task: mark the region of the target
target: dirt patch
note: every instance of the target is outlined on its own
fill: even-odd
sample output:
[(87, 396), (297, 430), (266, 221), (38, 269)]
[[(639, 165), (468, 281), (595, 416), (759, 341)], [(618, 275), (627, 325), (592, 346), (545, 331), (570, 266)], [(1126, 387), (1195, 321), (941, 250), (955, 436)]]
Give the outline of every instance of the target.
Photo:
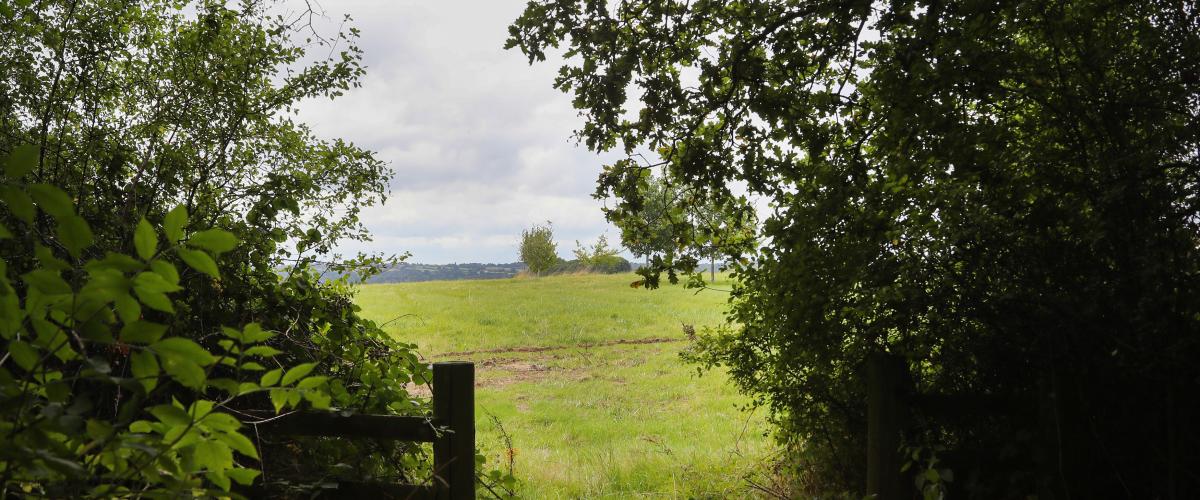
[[(570, 380), (579, 381), (597, 379), (597, 375), (588, 375), (585, 368), (570, 369), (552, 365), (553, 361), (576, 356), (587, 356), (586, 352), (574, 353), (550, 352), (599, 347), (625, 345), (643, 345), (681, 342), (686, 341), (687, 337), (657, 337), (641, 339), (621, 339), (602, 342), (555, 346), (530, 346), (441, 353), (429, 358), (440, 359), (486, 354), (525, 353), (548, 353), (540, 356), (529, 357), (499, 356), (476, 360), (476, 387), (497, 388), (520, 382), (535, 381), (553, 377), (557, 380)], [(646, 362), (641, 355), (614, 361), (618, 366), (635, 366)], [(431, 394), (428, 385), (407, 385), (410, 394), (427, 397)], [(613, 379), (616, 384), (624, 384), (625, 380)]]
[(620, 345), (627, 345), (667, 343), (687, 341), (687, 337), (655, 337), (657, 338), (634, 339), (621, 339), (603, 342), (556, 346), (519, 346), (515, 347), (442, 353), (430, 358), (440, 358), (464, 356), (479, 354), (485, 354), (519, 352), (528, 353), (577, 348), (587, 348)]

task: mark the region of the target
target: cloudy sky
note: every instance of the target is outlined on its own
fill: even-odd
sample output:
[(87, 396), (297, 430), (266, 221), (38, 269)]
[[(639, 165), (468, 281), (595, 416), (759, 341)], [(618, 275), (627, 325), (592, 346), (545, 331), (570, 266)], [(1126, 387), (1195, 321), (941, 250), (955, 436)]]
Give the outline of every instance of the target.
[(571, 134), (581, 123), (567, 96), (551, 88), (559, 63), (553, 60), (530, 67), (519, 52), (502, 50), (508, 24), (520, 14), (526, 0), (450, 0), (446, 1), (324, 0), (321, 4), (329, 20), (339, 20), (344, 12), (353, 15), (368, 71), (362, 86), (336, 101), (310, 101), (303, 104), (300, 117), (325, 138), (340, 137), (377, 152), (395, 170), (388, 203), (369, 212), (363, 217), (375, 236), (373, 244), (342, 247), (345, 253), (361, 250), (391, 253), (412, 252), (411, 263), (515, 262), (521, 229), (546, 220), (553, 221), (560, 255), (568, 257), (576, 239), (588, 243), (607, 232), (611, 242), (619, 241), (619, 233), (604, 221), (600, 202), (590, 198), (601, 166), (613, 157), (598, 157), (572, 141)]

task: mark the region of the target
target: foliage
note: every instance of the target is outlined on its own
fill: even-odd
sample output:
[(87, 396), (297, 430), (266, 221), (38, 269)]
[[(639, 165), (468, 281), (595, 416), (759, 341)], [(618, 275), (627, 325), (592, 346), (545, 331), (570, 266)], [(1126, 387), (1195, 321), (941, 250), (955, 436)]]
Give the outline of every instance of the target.
[[(2, 196), (0, 256), (6, 281), (4, 395), (0, 464), (6, 490), (109, 496), (113, 490), (76, 488), (130, 488), (133, 496), (151, 495), (154, 490), (225, 489), (254, 479), (254, 447), (246, 447), (239, 429), (260, 409), (271, 413), (301, 405), (373, 413), (422, 413), (426, 405), (408, 396), (405, 383), (421, 383), (430, 376), (408, 344), (399, 343), (359, 316), (346, 280), (322, 281), (314, 262), (329, 259), (333, 270), (367, 276), (385, 260), (365, 255), (344, 261), (331, 253), (338, 241), (369, 238), (357, 217), (363, 208), (383, 201), (389, 172), (373, 154), (344, 141), (320, 139), (290, 117), (300, 99), (335, 97), (357, 84), (363, 73), (353, 28), (331, 40), (305, 31), (307, 11), (297, 18), (270, 14), (270, 2), (248, 0), (231, 9), (225, 2), (125, 1), (61, 1), (3, 3), (0, 11), (0, 151), (9, 155)], [(272, 463), (305, 463), (322, 470), (289, 482), (296, 487), (352, 472), (404, 478), (421, 473), (421, 450), (393, 444), (339, 445), (312, 439), (303, 446), (282, 443), (270, 451)], [(306, 47), (320, 47), (326, 58), (308, 56)]]
[(530, 272), (539, 275), (550, 269), (558, 260), (556, 244), (553, 240), (553, 233), (550, 221), (543, 225), (535, 225), (527, 230), (523, 230), (519, 250), (520, 260), (526, 264)]
[(603, 274), (613, 274), (628, 273), (633, 270), (632, 265), (628, 260), (622, 257), (617, 256), (611, 259), (607, 259), (598, 264), (588, 264), (577, 259), (567, 260), (561, 259), (545, 273), (551, 275), (596, 273)]
[(158, 229), (142, 218), (132, 240), (137, 257), (108, 251), (103, 257), (82, 259), (97, 238), (64, 191), (47, 184), (23, 185), (19, 181), (34, 165), (28, 147), (9, 156), (0, 200), (27, 226), (38, 220), (53, 230), (60, 245), (56, 250), (36, 242), (33, 231), (22, 231), (23, 237), (14, 237), (9, 225), (0, 226), (0, 238), (34, 248), (39, 264), (13, 282), (7, 260), (0, 263), (0, 335), (7, 345), (0, 366), (0, 470), (4, 492), (53, 497), (151, 495), (169, 491), (211, 489), (213, 494), (230, 489), (232, 482), (249, 485), (260, 471), (239, 464), (259, 457), (258, 450), (231, 411), (238, 400), (268, 394), (277, 411), (306, 403), (314, 408), (330, 408), (329, 377), (312, 374), (315, 363), (280, 366), (275, 358), (282, 352), (265, 343), (275, 335), (253, 322), (243, 329), (215, 325), (216, 349), (206, 349), (186, 334), (171, 328), (170, 320), (185, 304), (169, 298), (181, 290), (178, 262), (214, 281), (221, 279), (213, 257), (234, 249), (238, 242), (231, 233), (218, 229), (185, 232), (189, 216), (182, 205), (171, 211)]
[(608, 274), (630, 271), (631, 267), (628, 261), (618, 255), (620, 249), (609, 247), (606, 235), (601, 235), (593, 246), (589, 248), (576, 241), (576, 248), (573, 252), (578, 263), (585, 269)]
[[(614, 207), (605, 209), (606, 218), (621, 229), (623, 243), (637, 256), (645, 256), (649, 265), (653, 256), (658, 256), (661, 262), (709, 260), (710, 281), (716, 281), (715, 260), (725, 255), (739, 255), (752, 251), (755, 246), (756, 217), (753, 211), (737, 207), (746, 207), (746, 198), (739, 197), (729, 204), (706, 199), (697, 192), (675, 184), (666, 176), (654, 177), (651, 169), (644, 169), (637, 175), (631, 177), (630, 194)], [(650, 280), (658, 280), (653, 267), (647, 266), (645, 277)], [(597, 193), (597, 197), (604, 197), (608, 194), (602, 191)]]
[(637, 210), (623, 210), (619, 207), (608, 210), (608, 217), (621, 231), (621, 242), (636, 257), (645, 257), (648, 264), (651, 255), (658, 254), (666, 254), (676, 250), (674, 225), (687, 220), (679, 211), (678, 192), (670, 188), (665, 178), (648, 176), (638, 185), (641, 205)]
[[(783, 440), (804, 449), (805, 469), (829, 481), (828, 491), (862, 489), (865, 401), (860, 367), (869, 354), (882, 351), (903, 355), (914, 375), (915, 390), (999, 400), (999, 410), (966, 405), (948, 419), (915, 413), (914, 444), (994, 452), (958, 467), (954, 487), (977, 496), (1161, 496), (1197, 488), (1197, 448), (1177, 444), (1195, 439), (1196, 405), (1179, 401), (1197, 391), (1200, 326), (1200, 230), (1200, 16), (1188, 3), (1078, 0), (868, 2), (855, 0), (767, 2), (595, 2), (542, 0), (532, 2), (511, 27), (509, 43), (537, 62), (549, 47), (562, 47), (567, 58), (554, 85), (572, 96), (585, 121), (577, 136), (593, 150), (621, 149), (630, 157), (607, 168), (599, 180), (599, 195), (613, 195), (631, 211), (641, 210), (639, 188), (649, 166), (634, 162), (639, 147), (660, 152), (669, 178), (706, 199), (748, 211), (729, 187), (738, 184), (772, 204), (760, 232), (764, 247), (752, 254), (725, 252), (739, 281), (732, 295), (731, 328), (705, 336), (702, 362), (728, 365), (735, 380), (770, 408)], [(653, 261), (646, 271), (649, 286), (658, 272), (689, 273), (695, 263), (679, 258)]]

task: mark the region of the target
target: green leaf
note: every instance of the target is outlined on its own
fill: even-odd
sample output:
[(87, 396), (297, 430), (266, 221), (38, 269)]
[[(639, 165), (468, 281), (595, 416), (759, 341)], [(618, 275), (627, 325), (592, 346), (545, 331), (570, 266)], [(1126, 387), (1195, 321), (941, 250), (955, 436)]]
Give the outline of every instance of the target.
[(196, 270), (212, 277), (219, 280), (219, 271), (215, 262), (209, 255), (202, 251), (179, 248), (177, 251), (179, 256), (187, 265)]
[(219, 439), (241, 454), (255, 459), (259, 458), (257, 450), (252, 441), (242, 434), (235, 432), (227, 432), (216, 435)]
[(258, 345), (246, 349), (243, 353), (247, 356), (253, 356), (272, 357), (283, 352), (270, 346), (262, 345)]
[(138, 255), (142, 260), (147, 261), (153, 257), (157, 250), (157, 235), (155, 231), (148, 221), (143, 217), (138, 224), (135, 230), (134, 237), (134, 244)]
[(177, 270), (173, 264), (164, 260), (155, 260), (150, 263), (151, 269), (165, 280), (172, 285), (178, 285), (180, 281), (180, 278)]
[(225, 474), (234, 481), (242, 485), (247, 486), (251, 485), (256, 477), (258, 477), (262, 472), (253, 469), (239, 468), (225, 470)]
[(144, 264), (130, 256), (123, 254), (111, 252), (106, 252), (105, 256), (102, 260), (93, 262), (88, 265), (96, 265), (118, 270), (122, 272), (134, 272), (144, 269)]
[(141, 307), (139, 302), (131, 296), (125, 293), (116, 296), (114, 300), (114, 304), (116, 311), (122, 322), (127, 323), (131, 323), (141, 318)]
[(151, 391), (156, 387), (160, 373), (160, 368), (156, 358), (152, 352), (138, 350), (130, 355), (131, 366), (131, 371), (133, 375), (144, 388), (147, 392)]
[(145, 434), (153, 431), (153, 428), (151, 422), (144, 420), (139, 420), (134, 422), (129, 425), (129, 430), (132, 432)]
[(8, 349), (13, 359), (19, 366), (28, 371), (32, 369), (38, 362), (39, 356), (36, 350), (29, 344), (20, 340), (14, 340), (9, 343)]
[(171, 301), (166, 295), (162, 293), (135, 287), (134, 290), (135, 294), (142, 303), (153, 309), (172, 314), (175, 312)]
[(0, 224), (0, 239), (6, 239), (14, 237), (11, 231), (6, 227)]
[(74, 207), (73, 202), (69, 195), (57, 187), (46, 184), (34, 184), (29, 186), (29, 191), (36, 203), (46, 212), (55, 218), (59, 218), (74, 215)]
[(60, 241), (70, 254), (76, 258), (80, 257), (82, 250), (92, 245), (94, 241), (94, 236), (87, 222), (80, 216), (69, 214), (58, 218), (57, 234)]
[(51, 402), (62, 403), (66, 402), (70, 396), (70, 387), (66, 384), (60, 381), (52, 381), (47, 383), (44, 387), (47, 397)]
[(200, 390), (204, 388), (206, 378), (206, 374), (203, 368), (199, 365), (189, 360), (178, 356), (169, 355), (162, 358), (162, 367), (170, 376), (181, 384), (192, 389)]
[(73, 293), (72, 289), (60, 275), (59, 272), (41, 269), (22, 275), (22, 280), (28, 285), (39, 290), (44, 293), (49, 295), (60, 294), (69, 294)]
[(275, 412), (279, 413), (283, 408), (287, 406), (287, 402), (293, 391), (289, 389), (277, 388), (269, 390), (269, 397), (272, 403)]
[(208, 428), (224, 432), (235, 432), (242, 427), (242, 423), (238, 419), (227, 413), (213, 412), (206, 414), (203, 418), (203, 422)]
[(224, 473), (223, 469), (209, 470), (205, 475), (208, 479), (211, 482), (223, 491), (229, 491), (232, 485), (230, 480)]
[(39, 244), (34, 244), (34, 254), (42, 265), (45, 268), (56, 271), (63, 271), (73, 268), (70, 264), (54, 256), (53, 252), (46, 246)]
[(261, 386), (266, 387), (272, 386), (279, 382), (282, 374), (282, 369), (273, 369), (263, 374), (259, 382)]
[(4, 175), (10, 179), (20, 179), (30, 172), (37, 166), (40, 155), (40, 147), (32, 144), (23, 144), (16, 147), (7, 155), (4, 166)]
[(245, 326), (243, 330), (242, 341), (248, 344), (261, 342), (272, 338), (275, 334), (272, 332), (262, 330), (261, 325), (257, 323), (250, 323)]
[(935, 483), (939, 482), (940, 478), (939, 472), (935, 469), (927, 469), (925, 473), (925, 478), (929, 481)]
[(124, 342), (129, 343), (152, 344), (158, 341), (167, 330), (167, 326), (161, 324), (140, 320), (136, 320), (126, 324), (122, 329), (120, 333), (120, 339)]
[(31, 223), (36, 213), (32, 198), (25, 192), (13, 186), (4, 186), (0, 188), (0, 199), (3, 199), (10, 211), (15, 216), (26, 223)]
[(317, 388), (323, 384), (328, 380), (328, 377), (322, 376), (313, 376), (302, 379), (296, 386), (299, 389), (305, 389), (305, 390)]
[(188, 240), (188, 244), (200, 248), (204, 249), (216, 254), (231, 250), (237, 246), (238, 240), (231, 232), (220, 229), (211, 229), (194, 233)]
[(314, 409), (325, 410), (330, 408), (331, 396), (323, 392), (315, 391), (309, 391), (304, 394), (304, 398), (309, 401)]
[(192, 416), (182, 409), (174, 405), (168, 404), (162, 404), (150, 408), (149, 412), (156, 417), (159, 421), (172, 426), (189, 426), (192, 422)]
[(309, 373), (315, 368), (316, 363), (303, 363), (289, 369), (282, 379), (281, 384), (285, 386), (295, 382)]
[(112, 434), (113, 430), (112, 426), (108, 423), (104, 421), (95, 419), (88, 419), (86, 423), (86, 432), (89, 437), (95, 440), (101, 440), (106, 438)]
[(183, 289), (178, 285), (170, 282), (160, 274), (156, 272), (147, 271), (138, 274), (133, 280), (133, 284), (136, 290), (141, 290), (149, 292), (166, 293), (178, 291)]
[(173, 209), (165, 216), (163, 224), (164, 232), (168, 241), (172, 245), (183, 239), (184, 233), (183, 229), (187, 223), (188, 217), (186, 206), (180, 205)]
[(205, 366), (210, 365), (216, 361), (215, 357), (205, 349), (195, 342), (189, 339), (181, 337), (171, 337), (154, 343), (150, 347), (157, 353), (177, 356), (197, 364)]
[(219, 440), (207, 439), (197, 442), (193, 448), (192, 459), (197, 466), (212, 471), (221, 471), (233, 467), (233, 458), (232, 451), (229, 446)]

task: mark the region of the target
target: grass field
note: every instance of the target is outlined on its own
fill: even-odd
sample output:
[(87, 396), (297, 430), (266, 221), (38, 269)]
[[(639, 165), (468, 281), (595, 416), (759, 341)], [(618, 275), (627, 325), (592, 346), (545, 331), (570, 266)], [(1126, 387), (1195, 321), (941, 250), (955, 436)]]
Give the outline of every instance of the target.
[(576, 275), (502, 280), (432, 282), (362, 286), (357, 299), (367, 317), (386, 324), (385, 329), (400, 339), (417, 344), (429, 360), (466, 359), (477, 365), (477, 438), (492, 464), (507, 464), (509, 454), (504, 435), (511, 439), (512, 459), (522, 498), (742, 498), (753, 495), (743, 477), (761, 472), (761, 462), (772, 450), (761, 414), (740, 411), (746, 401), (719, 370), (697, 377), (695, 367), (683, 363), (677, 355), (686, 345), (682, 325), (709, 326), (721, 321), (725, 295), (711, 290), (697, 294), (678, 286), (649, 291), (629, 287), (633, 275)]

